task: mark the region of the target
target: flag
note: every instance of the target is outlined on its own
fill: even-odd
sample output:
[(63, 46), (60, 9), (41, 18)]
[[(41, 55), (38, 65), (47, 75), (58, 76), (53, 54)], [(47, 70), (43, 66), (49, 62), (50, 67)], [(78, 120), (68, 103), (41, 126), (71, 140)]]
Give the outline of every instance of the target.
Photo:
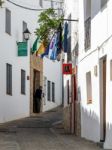
[(37, 37), (33, 45), (31, 50), (32, 54), (37, 51), (37, 50), (40, 46), (40, 39)]
[(45, 51), (41, 56), (41, 58), (42, 58), (47, 55), (49, 54), (49, 45), (48, 45)]
[(62, 47), (62, 27), (60, 22), (58, 29), (57, 30), (57, 55), (61, 53)]
[(32, 54), (33, 53), (37, 50), (37, 46), (38, 38), (36, 38), (36, 39), (31, 50)]
[(37, 49), (36, 54), (36, 56), (41, 55), (45, 52), (45, 47), (43, 43), (43, 42), (39, 45), (41, 46)]
[(53, 60), (55, 60), (57, 55), (57, 34), (55, 33), (50, 43), (49, 48), (49, 58)]
[(64, 26), (64, 39), (63, 44), (64, 52), (67, 53), (68, 45), (68, 41), (67, 37), (68, 33), (68, 23), (66, 22)]

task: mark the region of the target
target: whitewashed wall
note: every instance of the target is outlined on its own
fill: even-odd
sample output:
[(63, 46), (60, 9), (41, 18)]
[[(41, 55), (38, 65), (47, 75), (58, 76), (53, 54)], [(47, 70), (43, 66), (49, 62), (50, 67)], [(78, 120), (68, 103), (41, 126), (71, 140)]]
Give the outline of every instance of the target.
[[(64, 18), (67, 19), (68, 19), (68, 18), (71, 14), (71, 20), (78, 20), (78, 0), (69, 0), (71, 1), (65, 0), (64, 3)], [(78, 40), (78, 21), (67, 21), (69, 25), (70, 22), (71, 24), (71, 51), (72, 53), (74, 49)], [(69, 80), (70, 86), (69, 84), (70, 88), (69, 86), (70, 92), (70, 100), (71, 98), (71, 75), (64, 75), (64, 106), (66, 107), (68, 105), (67, 102), (68, 101), (67, 96), (67, 80)], [(67, 63), (67, 55), (65, 52), (65, 59), (64, 63)], [(74, 66), (74, 61), (73, 63), (71, 59), (71, 62), (69, 62), (73, 64), (73, 68)], [(70, 30), (68, 27), (68, 32), (70, 32)], [(72, 57), (74, 57), (73, 55)]]
[[(61, 105), (62, 103), (62, 66), (61, 61), (59, 62), (55, 61), (55, 62), (45, 57), (44, 56), (43, 63), (43, 76), (46, 77), (47, 80), (46, 81), (46, 85), (45, 87), (43, 86), (45, 88), (43, 92), (44, 92), (45, 98), (44, 96), (43, 111), (46, 111)], [(55, 102), (52, 102), (52, 90), (51, 91), (51, 101), (48, 101), (47, 94), (47, 81), (49, 81), (54, 82), (55, 84)], [(52, 85), (51, 88), (52, 89)]]
[[(28, 52), (29, 54), (33, 43), (35, 39), (34, 31), (38, 25), (37, 21), (39, 12), (25, 9), (18, 7), (6, 1), (5, 2), (2, 9), (1, 7), (0, 10), (0, 59), (0, 86), (0, 123), (1, 123), (12, 120), (17, 119), (24, 117), (29, 116), (30, 110), (30, 81), (26, 79), (26, 93), (25, 95), (21, 95), (21, 69), (24, 69), (26, 72), (26, 76), (30, 76), (30, 58), (28, 53), (28, 57), (18, 57), (17, 54), (17, 46), (16, 42), (21, 42), (23, 38), (23, 33), (22, 35), (23, 29), (23, 21), (25, 21), (26, 22), (31, 33), (31, 36), (29, 41), (28, 42)], [(7, 95), (6, 92), (6, 63), (12, 64), (12, 96)], [(11, 35), (8, 35), (5, 31), (5, 9), (8, 8), (11, 12)], [(39, 5), (39, 1), (29, 1), (22, 1), (15, 0), (14, 2), (20, 5), (23, 5), (27, 7), (34, 8), (41, 8)], [(50, 3), (46, 2), (44, 3), (47, 4), (43, 7), (51, 7)]]
[[(112, 69), (110, 66), (110, 62), (112, 59), (112, 53), (111, 55), (112, 45), (111, 43), (112, 39), (111, 37), (112, 33), (112, 27), (111, 29), (112, 24), (112, 20), (110, 19), (112, 15), (112, 1), (110, 0), (108, 1), (107, 6), (106, 6), (101, 9), (100, 4), (101, 6), (101, 0), (97, 0), (97, 1), (92, 0), (91, 7), (92, 8), (91, 15), (92, 19), (91, 24), (91, 49), (86, 52), (84, 50), (84, 4), (82, 0), (79, 0), (79, 8), (80, 12), (79, 17), (79, 54), (78, 71), (79, 69), (78, 76), (78, 85), (80, 90), (81, 110), (81, 134), (84, 138), (97, 142), (101, 141), (100, 140), (101, 131), (100, 105), (101, 105), (100, 101), (100, 97), (102, 93), (100, 93), (100, 67), (99, 69), (100, 59), (107, 55), (107, 64), (106, 75), (107, 73), (106, 82), (106, 133), (106, 137), (104, 145), (104, 148), (108, 149), (112, 149), (112, 119), (111, 114), (112, 116), (112, 110), (110, 106), (112, 105), (112, 101), (111, 100), (112, 94), (111, 89), (112, 91), (112, 86), (110, 78), (110, 70)], [(92, 79), (92, 100), (93, 100), (92, 104), (87, 104), (87, 100), (86, 79), (86, 72), (89, 72), (87, 71), (91, 71)], [(97, 64), (97, 76), (95, 76), (94, 71), (94, 66), (96, 66)]]

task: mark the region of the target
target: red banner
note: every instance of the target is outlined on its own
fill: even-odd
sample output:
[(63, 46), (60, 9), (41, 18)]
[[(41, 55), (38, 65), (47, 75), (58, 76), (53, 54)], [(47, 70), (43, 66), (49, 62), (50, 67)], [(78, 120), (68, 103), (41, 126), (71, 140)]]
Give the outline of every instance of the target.
[(72, 74), (72, 64), (63, 64), (62, 70), (63, 68), (63, 74), (69, 75)]

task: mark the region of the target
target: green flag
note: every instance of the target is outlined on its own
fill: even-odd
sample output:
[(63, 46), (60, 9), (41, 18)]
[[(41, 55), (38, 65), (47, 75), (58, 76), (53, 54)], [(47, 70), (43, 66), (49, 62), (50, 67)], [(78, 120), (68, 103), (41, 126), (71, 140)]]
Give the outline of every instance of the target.
[(36, 39), (31, 50), (32, 53), (34, 53), (37, 49), (38, 38), (36, 38)]
[(37, 37), (35, 41), (31, 50), (31, 52), (32, 54), (37, 51), (40, 46), (41, 43), (39, 38)]

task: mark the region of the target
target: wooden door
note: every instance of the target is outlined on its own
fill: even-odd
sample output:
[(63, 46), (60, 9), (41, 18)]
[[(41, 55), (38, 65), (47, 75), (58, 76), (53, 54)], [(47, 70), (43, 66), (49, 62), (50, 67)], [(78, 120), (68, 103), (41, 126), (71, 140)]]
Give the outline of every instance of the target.
[(101, 59), (100, 62), (100, 141), (103, 142), (105, 141), (106, 131), (106, 57), (105, 57)]
[(106, 59), (107, 58), (103, 59), (103, 139), (105, 142), (106, 130)]
[[(33, 76), (33, 95), (34, 95), (36, 90), (40, 85), (40, 72), (34, 69)], [(37, 106), (35, 97), (33, 97), (33, 112), (36, 113), (37, 113)]]

